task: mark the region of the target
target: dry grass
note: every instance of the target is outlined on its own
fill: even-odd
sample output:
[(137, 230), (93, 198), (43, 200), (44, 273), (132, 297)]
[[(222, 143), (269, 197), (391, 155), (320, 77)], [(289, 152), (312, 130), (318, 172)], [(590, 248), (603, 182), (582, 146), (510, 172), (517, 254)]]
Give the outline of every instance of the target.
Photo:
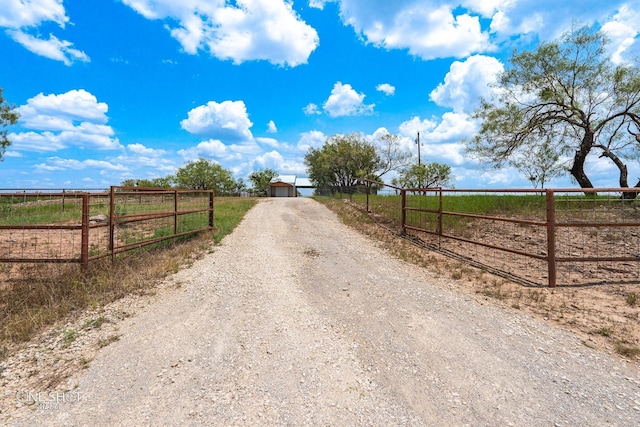
[[(68, 316), (86, 309), (99, 307), (130, 294), (140, 294), (151, 293), (156, 283), (163, 278), (183, 267), (188, 266), (207, 251), (213, 243), (211, 235), (204, 234), (194, 238), (162, 247), (130, 253), (118, 258), (112, 263), (110, 259), (105, 259), (91, 263), (87, 271), (83, 272), (77, 265), (58, 265), (54, 264), (30, 266), (20, 279), (7, 284), (2, 292), (3, 296), (0, 306), (0, 349), (10, 344), (28, 341), (42, 329)], [(64, 331), (64, 341), (67, 345), (71, 344), (78, 335), (78, 331)], [(97, 318), (90, 324), (85, 325), (86, 328), (99, 328), (104, 319)]]
[(441, 276), (449, 278), (459, 292), (475, 295), (483, 302), (489, 302), (511, 309), (519, 310), (559, 325), (577, 334), (586, 346), (602, 349), (640, 363), (640, 306), (638, 299), (640, 284), (634, 283), (620, 285), (610, 284), (594, 286), (549, 288), (545, 287), (528, 287), (503, 278), (416, 245), (376, 224), (369, 215), (347, 203), (334, 199), (320, 199), (324, 204), (338, 214), (344, 223), (379, 241), (381, 246), (399, 258), (428, 269)]

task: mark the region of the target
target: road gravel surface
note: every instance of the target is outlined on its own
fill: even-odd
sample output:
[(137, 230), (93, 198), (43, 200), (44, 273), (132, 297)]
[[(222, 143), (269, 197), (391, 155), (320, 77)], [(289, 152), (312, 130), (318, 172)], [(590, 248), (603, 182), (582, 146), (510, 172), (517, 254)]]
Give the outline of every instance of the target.
[(457, 293), (448, 279), (395, 258), (366, 237), (343, 225), (332, 212), (311, 198), (271, 199), (258, 202), (235, 231), (203, 258), (170, 278), (174, 286), (118, 325), (121, 339), (100, 350), (88, 368), (72, 377), (76, 385), (65, 397), (55, 408), (44, 409), (41, 405), (22, 405), (7, 421), (16, 425), (93, 425), (379, 426), (640, 426), (640, 372), (635, 365), (588, 347), (569, 332), (522, 313), (484, 303), (481, 298)]

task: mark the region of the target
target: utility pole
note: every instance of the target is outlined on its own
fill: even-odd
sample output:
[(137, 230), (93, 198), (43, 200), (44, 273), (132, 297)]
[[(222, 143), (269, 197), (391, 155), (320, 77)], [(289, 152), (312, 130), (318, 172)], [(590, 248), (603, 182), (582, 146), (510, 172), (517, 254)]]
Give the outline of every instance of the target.
[(420, 167), (421, 163), (420, 148), (420, 133), (418, 130), (417, 134), (417, 138), (415, 141), (418, 147), (418, 164)]

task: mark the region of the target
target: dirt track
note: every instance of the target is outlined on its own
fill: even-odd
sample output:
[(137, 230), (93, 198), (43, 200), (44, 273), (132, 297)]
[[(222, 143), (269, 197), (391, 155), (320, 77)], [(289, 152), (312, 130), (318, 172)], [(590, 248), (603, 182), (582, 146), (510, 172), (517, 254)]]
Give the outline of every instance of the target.
[(170, 279), (181, 287), (162, 294), (119, 325), (120, 340), (102, 349), (87, 369), (73, 378), (74, 387), (58, 409), (42, 410), (35, 404), (23, 404), (2, 413), (10, 424), (23, 425), (376, 425), (520, 425), (561, 426), (590, 425), (633, 426), (640, 424), (640, 372), (637, 367), (584, 346), (575, 336), (529, 316), (483, 304), (481, 299), (453, 293), (445, 280), (387, 255), (370, 241), (342, 225), (328, 209), (310, 199), (268, 199), (257, 205), (233, 234), (227, 237), (215, 251)]

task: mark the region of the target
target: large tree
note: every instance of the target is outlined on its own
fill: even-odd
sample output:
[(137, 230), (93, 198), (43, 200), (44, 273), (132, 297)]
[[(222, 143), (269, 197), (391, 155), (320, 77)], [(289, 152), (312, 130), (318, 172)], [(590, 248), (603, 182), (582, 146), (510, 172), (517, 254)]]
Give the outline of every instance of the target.
[(0, 88), (0, 161), (2, 161), (7, 147), (11, 145), (11, 141), (7, 137), (8, 132), (6, 128), (10, 125), (13, 125), (17, 123), (19, 115), (14, 106), (9, 105), (7, 101), (4, 98), (2, 92), (2, 88)]
[(535, 51), (514, 52), (510, 61), (511, 66), (500, 75), (498, 83), (499, 95), (494, 100), (484, 100), (473, 116), (482, 122), (479, 134), (467, 143), (468, 150), (490, 164), (501, 166), (516, 156), (524, 158), (544, 141), (550, 141), (548, 155), (559, 157), (564, 156), (572, 159), (568, 171), (582, 188), (594, 187), (585, 170), (586, 158), (592, 154), (609, 159), (619, 169), (619, 186), (628, 188), (628, 171), (624, 160), (636, 155), (640, 139), (640, 72), (637, 67), (626, 64), (613, 64), (607, 52), (607, 40), (604, 34), (587, 27), (573, 29), (557, 41), (540, 44)]
[(391, 180), (391, 184), (405, 188), (427, 188), (451, 186), (451, 168), (447, 165), (435, 162), (430, 163), (417, 165), (417, 163), (400, 171), (399, 176)]
[(273, 179), (278, 176), (278, 173), (272, 169), (266, 168), (262, 170), (254, 171), (250, 174), (248, 178), (252, 183), (254, 192), (259, 196), (267, 196), (268, 189), (270, 184)]
[(383, 163), (374, 145), (369, 142), (360, 134), (354, 133), (347, 135), (336, 135), (329, 138), (320, 149), (311, 148), (304, 157), (310, 180), (318, 187), (351, 187), (358, 184), (360, 178), (379, 179), (377, 172), (383, 167)]
[(201, 158), (199, 160), (188, 163), (177, 171), (175, 177), (175, 181), (178, 188), (201, 190), (215, 190), (215, 194), (221, 196), (235, 195), (237, 193), (239, 184), (233, 179), (233, 175), (229, 170), (225, 169), (219, 164), (212, 161)]

